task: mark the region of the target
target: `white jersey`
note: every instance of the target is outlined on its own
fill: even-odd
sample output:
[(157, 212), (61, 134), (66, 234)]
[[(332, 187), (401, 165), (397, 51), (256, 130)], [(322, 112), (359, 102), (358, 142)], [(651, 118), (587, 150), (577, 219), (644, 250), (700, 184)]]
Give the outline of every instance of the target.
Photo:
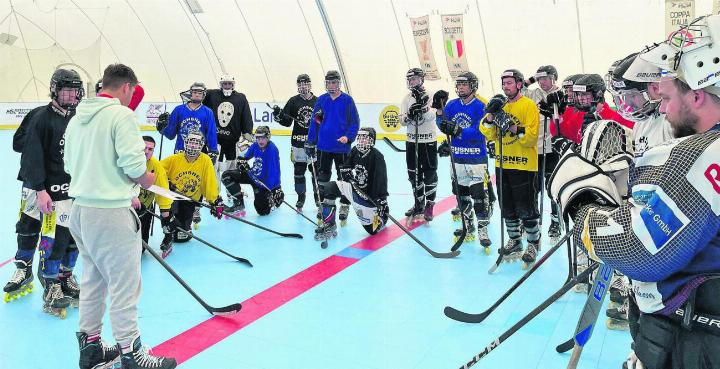
[(642, 121), (636, 122), (633, 129), (634, 153), (635, 157), (642, 156), (643, 152), (651, 148), (668, 141), (674, 138), (673, 135), (672, 127), (663, 114), (658, 113)]
[[(538, 128), (538, 154), (552, 153), (551, 136), (548, 128), (548, 132), (545, 131), (545, 118), (541, 113)], [(526, 95), (535, 102), (536, 106), (541, 101), (546, 100), (547, 94), (559, 90), (559, 87), (553, 85), (550, 91), (546, 92), (540, 88), (527, 91)], [(553, 124), (552, 120), (548, 118), (547, 124)], [(544, 152), (543, 149), (543, 137), (545, 141), (544, 144)]]
[[(425, 107), (427, 110), (423, 115), (421, 120), (417, 123), (411, 120), (408, 116), (410, 106), (417, 101), (408, 93), (403, 99), (400, 105), (400, 114), (399, 118), (402, 125), (406, 126), (407, 136), (407, 141), (411, 142), (428, 143), (437, 141), (436, 130), (436, 118), (435, 109), (431, 108), (431, 104), (433, 92), (426, 90), (427, 93), (430, 98)], [(415, 133), (416, 129), (417, 124), (417, 138)]]

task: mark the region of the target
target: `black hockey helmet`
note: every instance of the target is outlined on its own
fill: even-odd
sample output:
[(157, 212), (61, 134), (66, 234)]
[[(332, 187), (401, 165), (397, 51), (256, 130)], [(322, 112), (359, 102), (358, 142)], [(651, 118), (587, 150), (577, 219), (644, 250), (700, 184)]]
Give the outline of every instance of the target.
[(340, 81), (341, 79), (341, 77), (339, 72), (335, 70), (330, 70), (326, 73), (325, 77), (325, 81), (331, 81), (335, 80)]
[(304, 83), (311, 83), (311, 79), (309, 75), (307, 74), (301, 74), (297, 76), (296, 82), (297, 84)]
[[(471, 90), (470, 95), (475, 94), (477, 90), (479, 85), (479, 81), (477, 77), (474, 73), (468, 71), (462, 73), (456, 77), (455, 82), (456, 92), (457, 94), (457, 88), (459, 84), (468, 84)], [(468, 96), (463, 96), (458, 93), (458, 97), (465, 98)]]
[[(604, 95), (606, 88), (603, 77), (597, 74), (586, 74), (577, 79), (573, 86), (574, 99), (575, 105), (579, 110), (585, 111), (589, 111), (593, 105), (604, 101)], [(591, 92), (590, 99), (587, 99), (583, 93)]]
[(562, 87), (564, 90), (565, 94), (564, 94), (566, 102), (571, 106), (575, 106), (573, 87), (574, 83), (581, 77), (584, 76), (581, 74), (574, 74), (565, 78), (562, 83)]
[[(79, 74), (75, 70), (69, 69), (56, 69), (51, 78), (50, 85), (51, 98), (57, 102), (63, 109), (68, 110), (74, 110), (74, 109), (80, 101), (84, 95), (84, 89), (82, 80)], [(76, 99), (75, 103), (69, 104), (65, 102), (61, 102), (61, 98), (59, 92), (64, 88), (72, 88), (76, 89)]]
[(635, 89), (639, 91), (646, 91), (649, 83), (632, 81), (624, 78), (624, 75), (635, 60), (639, 54), (634, 53), (621, 60), (613, 70), (610, 76), (612, 89), (616, 91)]
[(367, 153), (374, 145), (376, 141), (376, 132), (374, 128), (370, 127), (361, 127), (358, 131), (356, 138), (356, 148), (363, 154)]
[[(424, 83), (425, 72), (420, 68), (412, 68), (407, 71), (406, 76), (406, 84), (408, 89), (412, 89), (413, 87), (420, 86)], [(420, 79), (420, 83), (414, 86), (411, 85), (411, 79), (413, 79), (414, 78), (418, 78)]]
[(523, 83), (524, 83), (524, 76), (519, 70), (515, 69), (509, 69), (504, 71), (501, 75), (501, 81), (505, 78), (513, 78), (516, 82)]
[(621, 61), (613, 71), (611, 81), (613, 89), (611, 91), (618, 113), (626, 119), (634, 121), (640, 121), (646, 119), (656, 112), (659, 106), (660, 101), (649, 96), (648, 91), (649, 83), (630, 80), (624, 77), (630, 67), (634, 63), (638, 56), (636, 53), (630, 55)]
[(558, 81), (558, 73), (556, 68), (552, 65), (546, 65), (538, 68), (536, 74), (534, 75), (535, 79), (536, 80), (540, 78), (545, 77), (552, 76), (554, 81)]

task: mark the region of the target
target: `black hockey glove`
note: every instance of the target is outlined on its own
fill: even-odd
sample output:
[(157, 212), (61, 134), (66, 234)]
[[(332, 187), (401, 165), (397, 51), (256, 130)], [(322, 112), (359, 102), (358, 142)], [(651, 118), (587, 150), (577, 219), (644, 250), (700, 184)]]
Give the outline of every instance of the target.
[(553, 151), (561, 156), (568, 150), (574, 149), (575, 143), (568, 139), (562, 136), (553, 136), (551, 139), (551, 143)]
[(421, 104), (416, 102), (411, 105), (410, 105), (408, 113), (411, 120), (418, 121), (421, 119), (423, 114), (425, 113), (424, 108), (424, 104)]
[(339, 168), (341, 180), (350, 183), (354, 183), (355, 181), (355, 176), (353, 172), (352, 167), (343, 165)]
[[(560, 89), (555, 91), (548, 94), (545, 100), (547, 103), (551, 108), (552, 109), (553, 104), (557, 104), (559, 108), (561, 104), (565, 101), (565, 96), (562, 90), (561, 91)], [(560, 115), (563, 112), (559, 111)]]
[(316, 146), (314, 143), (306, 142), (304, 146), (304, 150), (307, 156), (312, 159), (316, 157)]
[(538, 104), (538, 108), (539, 110), (541, 115), (547, 118), (552, 118), (554, 112), (553, 105), (549, 103), (544, 100), (541, 100)]
[(492, 124), (493, 122), (503, 135), (508, 132), (510, 128), (513, 124), (512, 120), (509, 115), (505, 112), (501, 110), (494, 114)]
[(440, 131), (448, 135), (450, 135), (454, 137), (460, 137), (462, 132), (462, 128), (457, 124), (454, 122), (449, 120), (443, 119), (440, 124), (439, 127)]
[(435, 109), (440, 109), (444, 108), (449, 97), (449, 95), (447, 91), (442, 90), (438, 90), (434, 95), (431, 107)]
[(494, 159), (495, 159), (496, 155), (495, 145), (495, 141), (486, 141), (486, 148), (489, 158)]
[(167, 217), (161, 217), (161, 223), (162, 229), (164, 234), (172, 234), (176, 233), (178, 228), (181, 228), (181, 223), (176, 219), (171, 212)]
[(385, 220), (387, 219), (387, 216), (389, 212), (389, 208), (388, 203), (386, 198), (381, 198), (377, 200), (376, 201), (378, 218)]
[(439, 146), (437, 151), (439, 156), (442, 157), (449, 157), (451, 154), (451, 149), (450, 145), (447, 141), (443, 141)]
[(158, 132), (162, 133), (169, 123), (169, 113), (165, 112), (159, 115), (156, 122), (156, 128)]
[(281, 206), (284, 200), (284, 193), (280, 187), (277, 188), (271, 191), (270, 196), (271, 201), (271, 205), (277, 208)]
[(279, 106), (276, 105), (272, 107), (273, 111), (273, 118), (275, 122), (281, 122), (282, 110)]
[(506, 96), (501, 94), (497, 94), (490, 99), (485, 108), (485, 112), (493, 115), (494, 117), (498, 112), (502, 111), (503, 106), (506, 104), (507, 100)]
[(219, 195), (218, 198), (211, 204), (211, 208), (210, 211), (211, 215), (217, 218), (217, 219), (221, 219), (223, 215), (223, 213), (225, 209), (225, 205), (222, 199)]

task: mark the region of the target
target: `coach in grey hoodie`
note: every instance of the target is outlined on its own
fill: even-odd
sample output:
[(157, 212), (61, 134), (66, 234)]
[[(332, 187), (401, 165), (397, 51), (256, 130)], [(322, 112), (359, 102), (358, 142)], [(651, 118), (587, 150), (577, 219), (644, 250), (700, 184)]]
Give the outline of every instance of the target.
[[(141, 345), (137, 319), (137, 305), (141, 290), (140, 258), (142, 245), (139, 220), (131, 207), (131, 201), (137, 191), (136, 184), (148, 189), (154, 182), (155, 174), (147, 172), (144, 145), (134, 113), (128, 107), (138, 81), (132, 69), (122, 64), (112, 64), (104, 70), (102, 93), (95, 98), (84, 100), (77, 108), (77, 113), (67, 126), (64, 158), (66, 171), (71, 175), (69, 195), (75, 199), (70, 218), (70, 229), (80, 251), (83, 270), (80, 282), (79, 331), (77, 335), (80, 345), (80, 368), (93, 368), (97, 365), (117, 360), (120, 354), (123, 368), (142, 369), (148, 367), (169, 369), (176, 366), (175, 360), (151, 356)], [(117, 347), (106, 346), (100, 338), (106, 298), (110, 299), (109, 310), (110, 320)]]

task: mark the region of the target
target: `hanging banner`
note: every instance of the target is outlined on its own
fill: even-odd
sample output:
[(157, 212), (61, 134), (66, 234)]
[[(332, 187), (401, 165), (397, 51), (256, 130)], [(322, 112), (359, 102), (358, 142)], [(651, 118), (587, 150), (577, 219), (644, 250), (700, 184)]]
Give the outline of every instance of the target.
[(466, 59), (464, 43), (463, 24), (463, 14), (454, 14), (441, 16), (446, 59), (449, 71), (453, 79), (460, 74), (469, 70)]
[[(688, 25), (695, 17), (695, 4), (694, 0), (665, 0), (665, 33), (667, 37), (673, 32), (677, 31), (680, 27)], [(713, 1), (713, 7), (715, 8), (717, 1)]]
[(425, 73), (425, 80), (439, 80), (440, 76), (438, 71), (433, 52), (429, 30), (429, 15), (417, 18), (410, 18), (411, 25), (420, 64), (421, 67)]

